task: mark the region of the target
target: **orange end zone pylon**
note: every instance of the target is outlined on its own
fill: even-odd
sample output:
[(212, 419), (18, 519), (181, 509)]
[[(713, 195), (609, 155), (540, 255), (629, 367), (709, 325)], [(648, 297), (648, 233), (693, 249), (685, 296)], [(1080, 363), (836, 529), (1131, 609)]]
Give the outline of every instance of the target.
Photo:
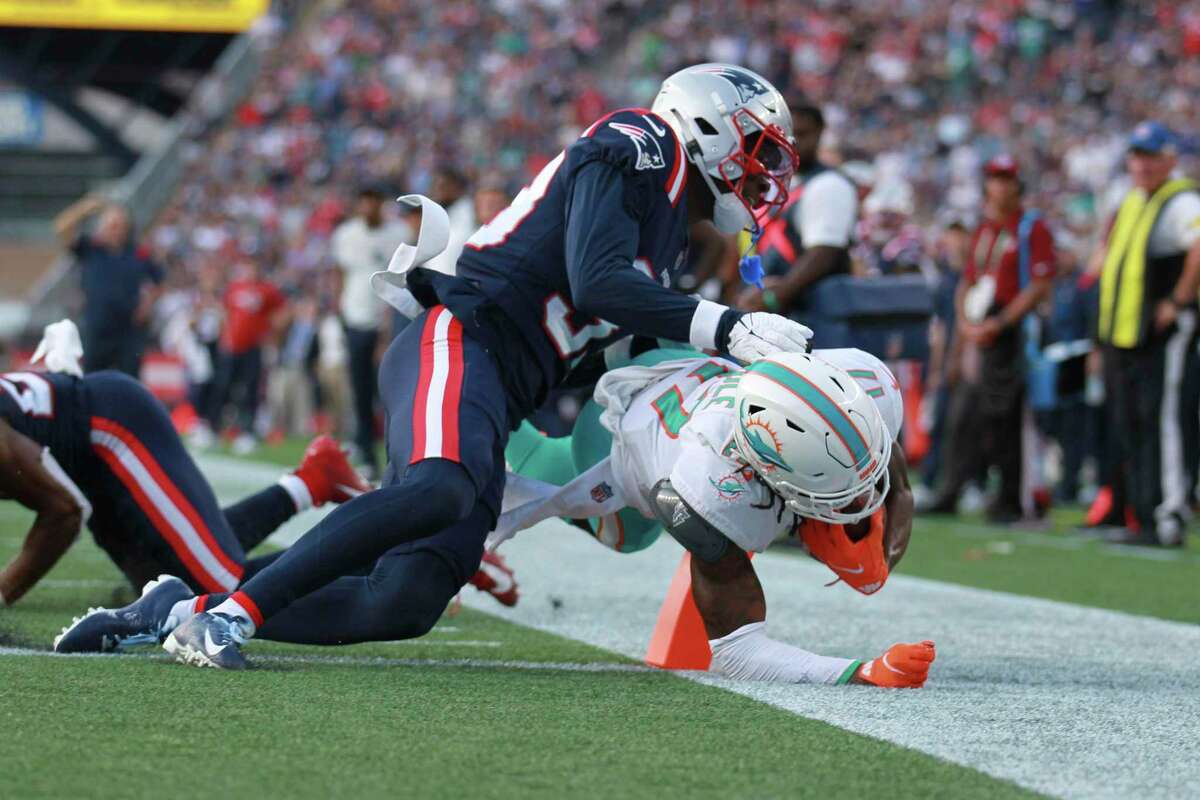
[(668, 669), (707, 670), (711, 662), (711, 652), (702, 620), (692, 595), (690, 568), (690, 553), (685, 552), (668, 588), (645, 658), (647, 665)]
[(692, 594), (690, 567), (691, 554), (685, 552), (673, 576), (655, 626), (645, 658), (647, 664), (664, 669), (707, 670), (711, 663), (711, 653), (705, 628)]

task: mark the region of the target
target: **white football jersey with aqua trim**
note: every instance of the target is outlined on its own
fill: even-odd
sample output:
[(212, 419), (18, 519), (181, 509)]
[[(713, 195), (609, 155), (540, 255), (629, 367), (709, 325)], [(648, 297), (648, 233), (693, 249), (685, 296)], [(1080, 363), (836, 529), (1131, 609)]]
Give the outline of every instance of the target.
[[(675, 490), (698, 514), (744, 550), (760, 552), (791, 529), (793, 518), (791, 512), (780, 513), (781, 504), (736, 455), (732, 442), (737, 419), (733, 399), (741, 369), (719, 358), (699, 358), (660, 365), (652, 383), (623, 400), (618, 429), (613, 431), (612, 469), (626, 502), (652, 517), (651, 492), (660, 480), (669, 477)], [(816, 350), (813, 355), (849, 372), (874, 399), (893, 438), (899, 433), (904, 408), (896, 380), (880, 360), (858, 349)], [(605, 382), (620, 383), (622, 369), (605, 376)]]

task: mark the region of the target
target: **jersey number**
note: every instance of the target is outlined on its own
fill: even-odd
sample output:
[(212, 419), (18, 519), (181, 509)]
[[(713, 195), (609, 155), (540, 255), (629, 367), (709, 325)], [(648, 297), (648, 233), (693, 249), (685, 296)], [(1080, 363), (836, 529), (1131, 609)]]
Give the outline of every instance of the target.
[(618, 327), (612, 323), (595, 318), (590, 323), (580, 326), (573, 324), (572, 318), (577, 312), (560, 294), (556, 293), (546, 299), (543, 324), (546, 332), (553, 343), (560, 357), (565, 360), (574, 356), (583, 351), (591, 340), (607, 337)]
[(0, 376), (0, 388), (9, 394), (20, 410), (27, 415), (39, 418), (52, 418), (54, 411), (53, 387), (41, 376), (35, 373), (8, 373)]
[[(676, 384), (657, 397), (652, 404), (667, 435), (673, 439), (677, 438), (684, 425), (689, 421), (691, 415), (683, 408), (684, 393), (679, 384)], [(717, 376), (729, 372), (729, 367), (717, 362), (710, 361), (701, 365), (686, 376), (696, 379), (699, 386)]]

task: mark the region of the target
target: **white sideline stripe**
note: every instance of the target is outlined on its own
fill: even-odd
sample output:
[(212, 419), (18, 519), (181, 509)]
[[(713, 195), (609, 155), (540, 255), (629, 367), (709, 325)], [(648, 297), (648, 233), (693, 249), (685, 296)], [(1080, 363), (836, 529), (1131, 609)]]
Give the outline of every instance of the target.
[(443, 308), (434, 323), (433, 342), (433, 361), (431, 379), (426, 398), (425, 419), (425, 458), (434, 458), (443, 456), (442, 411), (450, 367), (450, 347), (448, 332), (453, 316), (448, 309)]
[(90, 434), (92, 444), (107, 450), (115, 456), (130, 474), (150, 501), (171, 527), (188, 550), (210, 576), (223, 588), (230, 591), (237, 587), (240, 580), (223, 566), (179, 508), (172, 502), (164, 490), (154, 479), (147, 468), (130, 448), (116, 436), (105, 431), (93, 429)]
[[(251, 663), (284, 663), (392, 667), (477, 668), (505, 670), (554, 671), (594, 673), (616, 672), (621, 673), (652, 673), (661, 671), (644, 665), (618, 662), (541, 662), (517, 660), (495, 660), (470, 658), (450, 659), (399, 658), (364, 656), (272, 655), (251, 654)], [(0, 646), (0, 657), (42, 657), (56, 659), (77, 659), (108, 658), (123, 659), (146, 658), (159, 661), (171, 661), (171, 657), (164, 653), (151, 652), (143, 655), (118, 655), (91, 653), (59, 654), (46, 650)]]
[[(913, 749), (1044, 793), (1070, 798), (1191, 797), (1200, 781), (1195, 720), (1200, 718), (1200, 626), (895, 575), (884, 592), (866, 598), (843, 586), (823, 588), (829, 573), (820, 564), (788, 554), (767, 552), (754, 560), (770, 606), (767, 631), (774, 638), (827, 655), (863, 657), (877, 656), (894, 643), (934, 639), (939, 653), (925, 690), (913, 691), (729, 681), (709, 673), (682, 673), (685, 677), (858, 733)], [(502, 618), (639, 659), (643, 657), (666, 590), (681, 557), (680, 547), (666, 538), (636, 555), (615, 554), (557, 521), (549, 521), (506, 544), (502, 552), (522, 585), (522, 602), (510, 610), (467, 592), (463, 604)]]
[(110, 580), (94, 579), (56, 579), (50, 578), (39, 581), (37, 585), (41, 587), (66, 589), (83, 588), (100, 588), (117, 589), (129, 585), (117, 576)]

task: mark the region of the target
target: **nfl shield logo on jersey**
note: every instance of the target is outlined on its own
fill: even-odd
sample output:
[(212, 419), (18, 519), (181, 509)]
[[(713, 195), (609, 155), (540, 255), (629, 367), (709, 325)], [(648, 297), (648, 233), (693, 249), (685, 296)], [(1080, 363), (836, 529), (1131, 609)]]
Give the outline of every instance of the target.
[(590, 489), (590, 496), (593, 501), (598, 504), (602, 503), (610, 499), (614, 496), (614, 492), (611, 486), (606, 482), (602, 482)]

